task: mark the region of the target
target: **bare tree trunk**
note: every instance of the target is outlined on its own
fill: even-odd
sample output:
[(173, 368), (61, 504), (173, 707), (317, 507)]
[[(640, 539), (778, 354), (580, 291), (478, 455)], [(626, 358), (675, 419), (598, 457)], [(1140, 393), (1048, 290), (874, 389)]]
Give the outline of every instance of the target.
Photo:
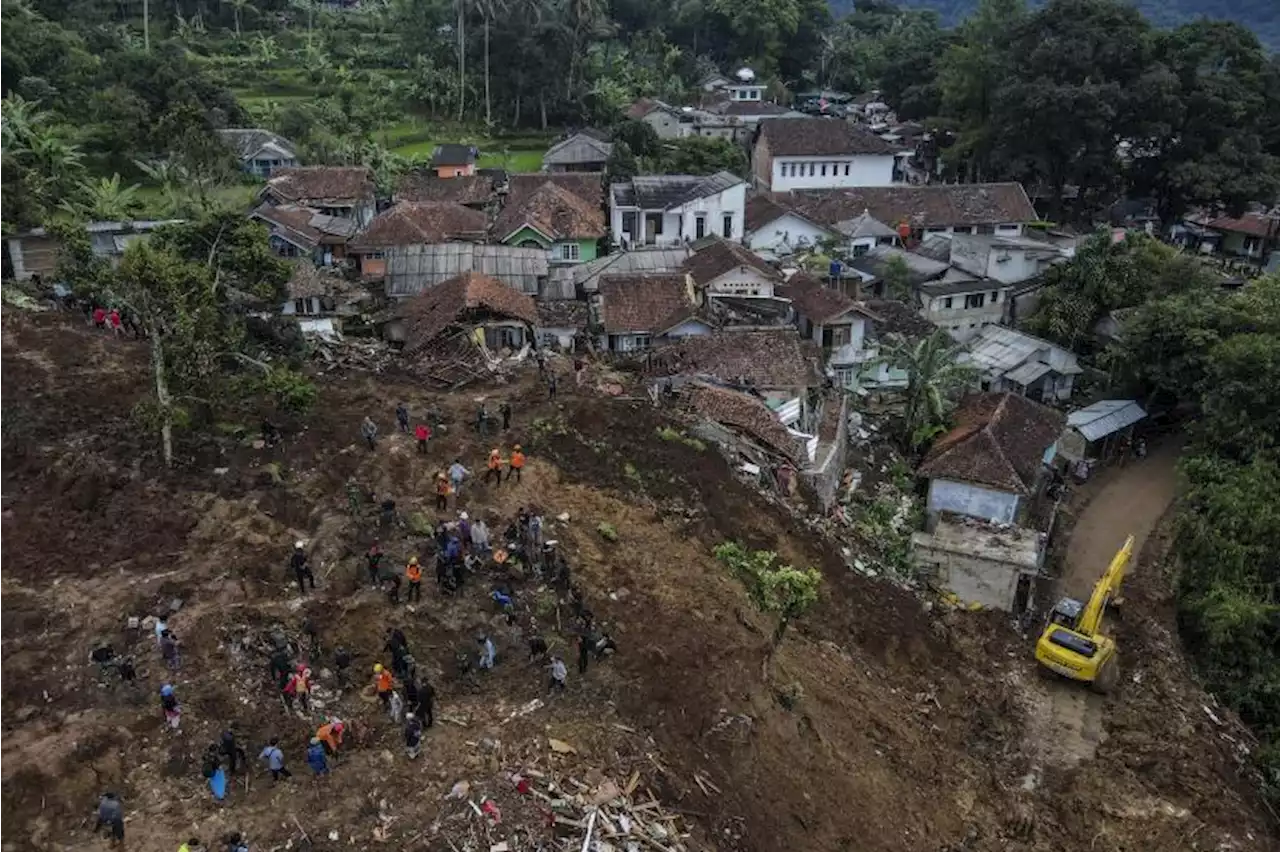
[(235, 30), (236, 37), (238, 40), (241, 36), (240, 12), (238, 7), (233, 7), (233, 11)]
[(545, 90), (541, 90), (539, 94), (541, 126), (541, 129), (545, 132), (548, 128), (546, 97)]
[(149, 25), (149, 0), (143, 0), (144, 26), (144, 50), (149, 53), (150, 48)]
[(517, 88), (514, 100), (512, 127), (518, 127), (520, 123), (522, 102), (522, 88)]
[(151, 358), (156, 387), (157, 402), (161, 413), (161, 432), (163, 456), (166, 467), (172, 467), (173, 459), (172, 424), (172, 403), (167, 384), (163, 352), (163, 338), (158, 330), (153, 329), (151, 336)]
[(487, 9), (484, 19), (484, 87), (486, 127), (492, 127), (491, 102), (490, 71), (490, 18)]
[(462, 122), (464, 117), (465, 101), (465, 7), (464, 0), (458, 0), (458, 45), (459, 67), (458, 116), (458, 121)]

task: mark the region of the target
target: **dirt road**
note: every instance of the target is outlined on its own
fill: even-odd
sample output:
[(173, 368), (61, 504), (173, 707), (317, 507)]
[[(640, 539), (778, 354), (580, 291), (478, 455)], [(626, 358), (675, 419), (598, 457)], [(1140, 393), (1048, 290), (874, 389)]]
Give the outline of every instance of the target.
[[(1146, 459), (1103, 471), (1072, 531), (1062, 577), (1059, 581), (1054, 599), (1065, 594), (1082, 601), (1087, 600), (1098, 577), (1130, 533), (1135, 536), (1134, 558), (1173, 499), (1176, 487), (1176, 461), (1182, 446), (1181, 441), (1170, 440), (1153, 447)], [(1105, 699), (1079, 684), (1042, 678), (1031, 699), (1034, 707), (1029, 733), (1042, 764), (1071, 767), (1092, 757), (1106, 735), (1104, 720)], [(1141, 570), (1135, 562), (1129, 570)]]
[(1073, 529), (1058, 592), (1086, 601), (1094, 583), (1129, 534), (1135, 535), (1134, 555), (1140, 553), (1144, 542), (1173, 499), (1176, 486), (1176, 461), (1182, 446), (1180, 441), (1168, 440), (1153, 446), (1146, 459), (1130, 462), (1126, 467), (1109, 469), (1102, 473), (1103, 478)]

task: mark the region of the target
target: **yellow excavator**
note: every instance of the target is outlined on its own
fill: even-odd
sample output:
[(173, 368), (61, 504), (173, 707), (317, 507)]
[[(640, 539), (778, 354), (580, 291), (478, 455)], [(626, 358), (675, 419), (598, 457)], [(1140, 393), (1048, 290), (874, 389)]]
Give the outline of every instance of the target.
[(1066, 677), (1089, 684), (1095, 692), (1106, 693), (1116, 684), (1119, 675), (1116, 642), (1101, 633), (1103, 619), (1109, 605), (1120, 602), (1121, 585), (1132, 556), (1134, 538), (1130, 535), (1093, 588), (1090, 598), (1086, 603), (1067, 597), (1062, 598), (1055, 606), (1043, 631), (1036, 644), (1035, 655), (1037, 660), (1048, 669)]

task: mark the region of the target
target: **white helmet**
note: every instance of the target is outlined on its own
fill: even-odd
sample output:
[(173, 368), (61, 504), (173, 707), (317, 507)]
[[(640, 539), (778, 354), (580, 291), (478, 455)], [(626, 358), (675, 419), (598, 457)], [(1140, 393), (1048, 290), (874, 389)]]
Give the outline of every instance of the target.
[(299, 540), (295, 542), (295, 548), (300, 550), (305, 548), (306, 542), (303, 540)]

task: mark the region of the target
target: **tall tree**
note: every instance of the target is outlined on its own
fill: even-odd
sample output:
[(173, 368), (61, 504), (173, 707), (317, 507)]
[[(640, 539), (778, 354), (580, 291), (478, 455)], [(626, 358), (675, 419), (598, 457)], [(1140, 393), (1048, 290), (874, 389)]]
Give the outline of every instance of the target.
[(965, 350), (940, 329), (930, 336), (916, 341), (900, 341), (888, 347), (882, 355), (884, 362), (907, 372), (906, 402), (900, 439), (904, 452), (915, 452), (943, 429), (955, 397), (971, 383), (975, 372), (961, 364), (958, 357)]

